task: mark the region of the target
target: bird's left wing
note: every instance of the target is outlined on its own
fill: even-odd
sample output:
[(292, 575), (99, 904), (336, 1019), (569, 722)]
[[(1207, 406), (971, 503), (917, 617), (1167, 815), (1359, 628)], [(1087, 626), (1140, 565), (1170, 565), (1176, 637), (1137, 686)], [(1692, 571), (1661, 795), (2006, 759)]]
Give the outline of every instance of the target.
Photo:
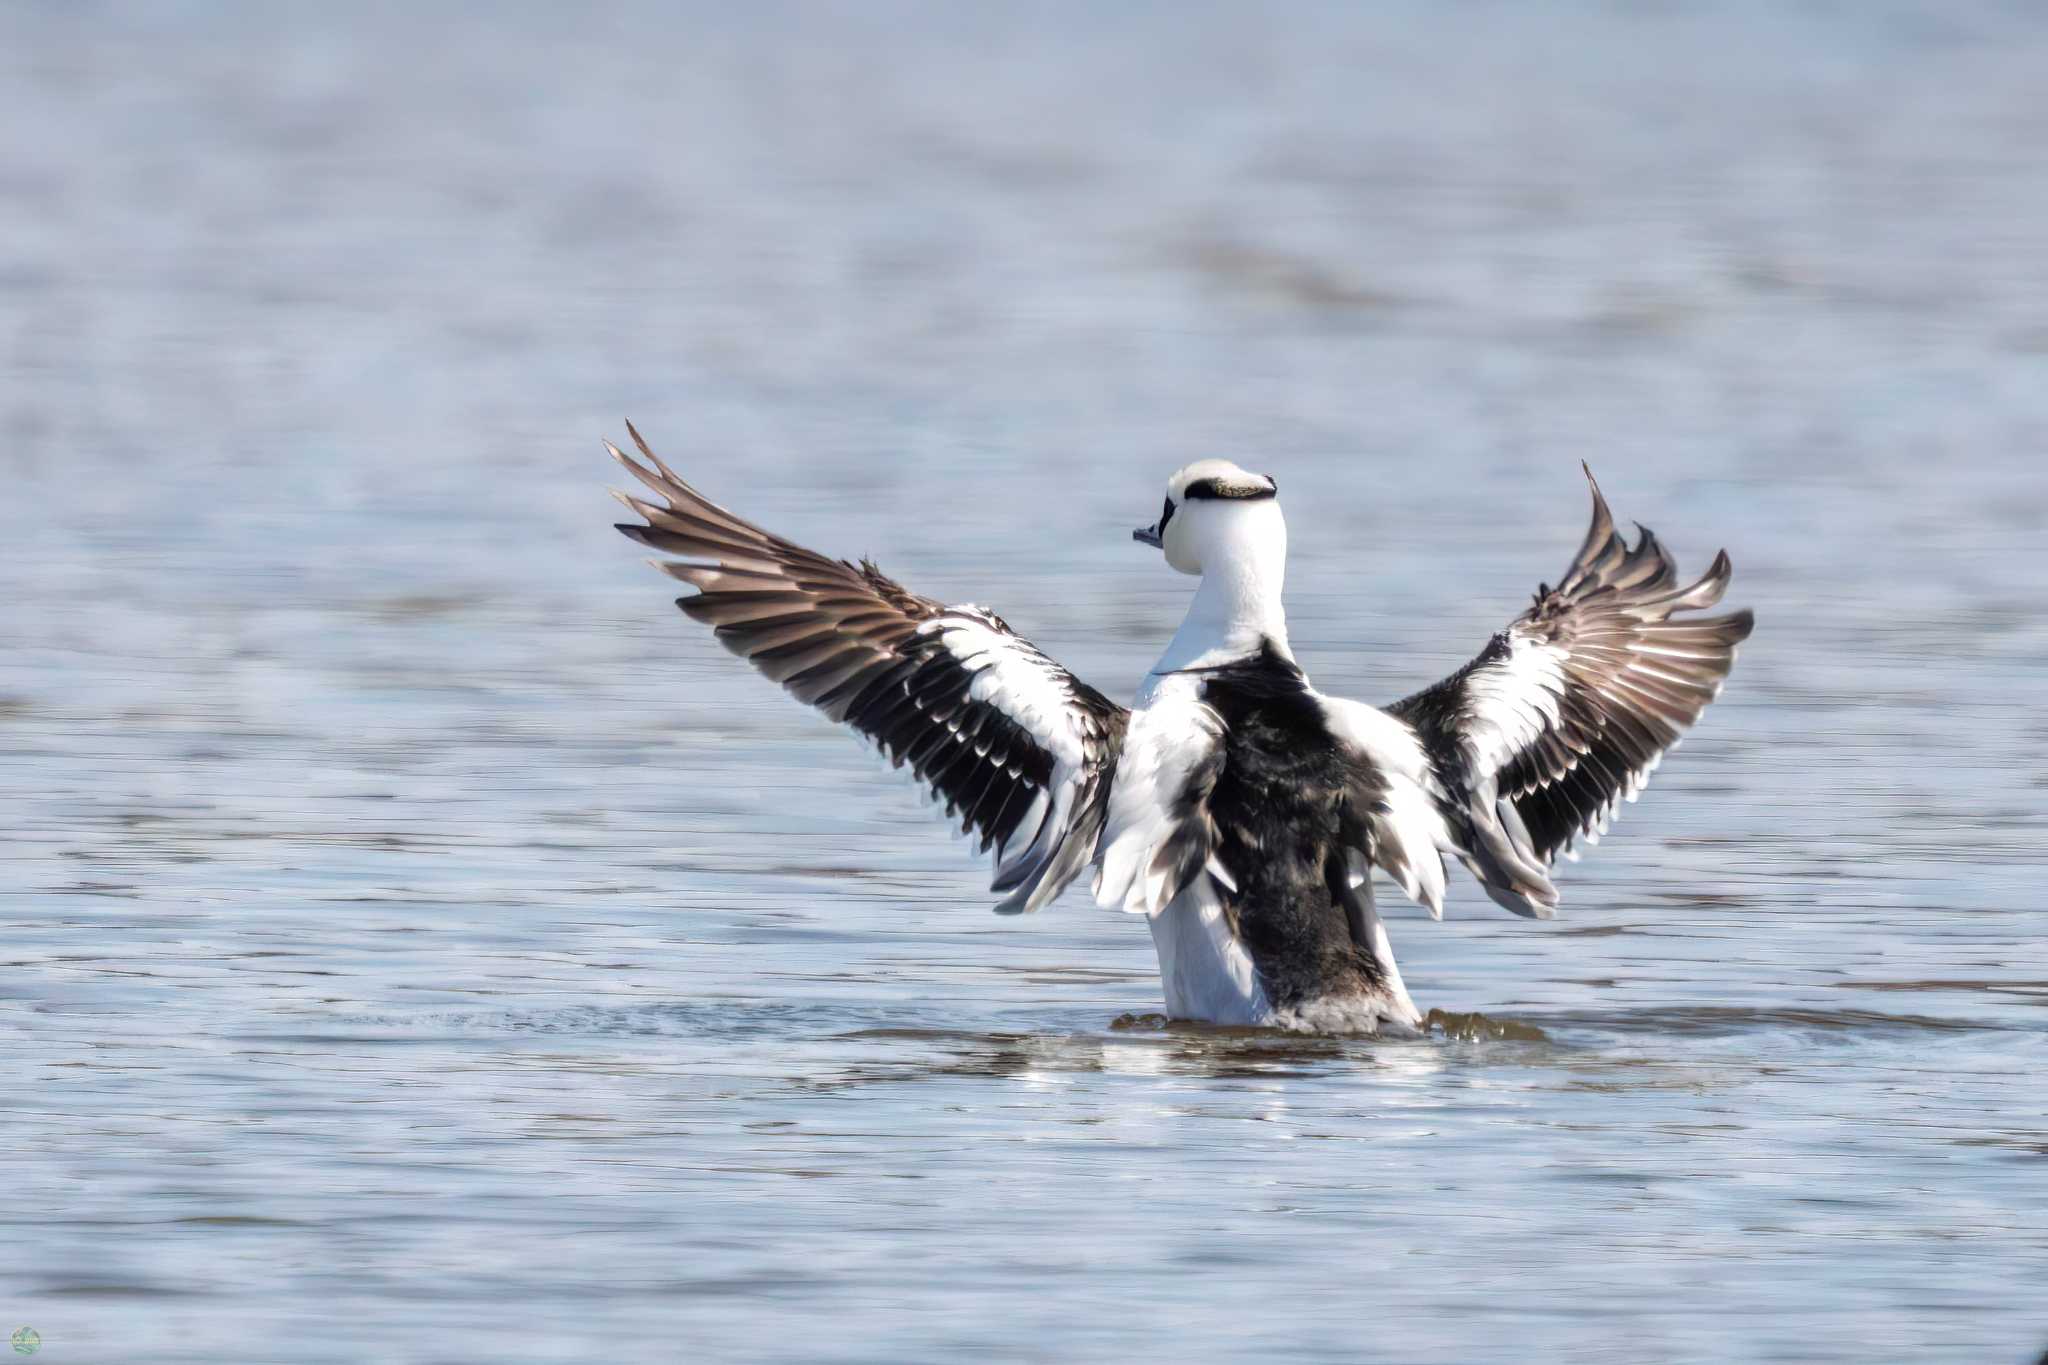
[(1092, 860), (1129, 714), (1012, 632), (999, 616), (973, 605), (949, 606), (908, 591), (870, 564), (833, 560), (763, 530), (706, 499), (665, 465), (628, 423), (644, 464), (606, 443), (612, 455), (662, 502), (617, 494), (646, 524), (619, 524), (624, 535), (682, 561), (655, 561), (657, 567), (699, 590), (676, 603), (691, 619), (710, 624), (719, 641), (797, 697), (874, 741), (897, 767), (905, 764), (997, 861), (992, 889), (1005, 894), (999, 912), (1032, 911), (1049, 902)]
[(1387, 709), (1419, 737), (1445, 790), (1443, 804), (1455, 844), (1493, 900), (1520, 915), (1548, 917), (1559, 897), (1547, 874), (1558, 856), (1575, 857), (1574, 840), (1597, 841), (1623, 800), (1634, 801), (1663, 756), (1715, 699), (1755, 621), (1747, 609), (1709, 618), (1690, 614), (1718, 604), (1733, 572), (1724, 551), (1698, 581), (1682, 585), (1672, 556), (1646, 527), (1632, 547), (1617, 532), (1607, 505), (1594, 483), (1592, 525), (1560, 585), (1540, 587), (1533, 604), (1463, 670)]

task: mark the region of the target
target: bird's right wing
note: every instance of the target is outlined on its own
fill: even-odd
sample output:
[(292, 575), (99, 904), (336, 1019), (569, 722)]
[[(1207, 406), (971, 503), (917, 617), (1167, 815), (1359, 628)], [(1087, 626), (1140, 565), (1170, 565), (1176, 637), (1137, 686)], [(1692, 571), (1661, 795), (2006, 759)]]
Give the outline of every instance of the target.
[(628, 424), (645, 465), (606, 443), (613, 456), (663, 502), (617, 494), (646, 524), (620, 524), (617, 529), (649, 548), (684, 558), (655, 565), (700, 591), (676, 603), (692, 619), (712, 625), (720, 642), (799, 698), (871, 739), (898, 767), (906, 763), (986, 852), (994, 848), (999, 912), (1033, 911), (1052, 900), (1093, 858), (1129, 713), (1052, 661), (992, 613), (972, 605), (948, 606), (910, 592), (869, 564), (832, 560), (765, 531), (706, 499), (665, 465)]
[(1715, 606), (1729, 583), (1732, 567), (1723, 551), (1700, 580), (1681, 587), (1673, 558), (1646, 528), (1632, 548), (1616, 531), (1606, 502), (1593, 484), (1593, 517), (1585, 541), (1558, 587), (1541, 586), (1532, 605), (1459, 673), (1387, 709), (1417, 734), (1446, 790), (1446, 808), (1459, 847), (1493, 899), (1518, 914), (1548, 917), (1559, 898), (1547, 875), (1557, 856), (1574, 857), (1574, 840), (1596, 841), (1623, 800), (1634, 800), (1665, 753), (1713, 702), (1755, 620), (1748, 610), (1715, 617), (1680, 616)]

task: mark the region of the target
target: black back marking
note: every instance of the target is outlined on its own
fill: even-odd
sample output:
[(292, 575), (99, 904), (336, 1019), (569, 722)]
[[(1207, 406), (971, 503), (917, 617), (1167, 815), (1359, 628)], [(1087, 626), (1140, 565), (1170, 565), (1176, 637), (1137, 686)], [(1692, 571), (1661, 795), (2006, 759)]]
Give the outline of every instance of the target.
[(1375, 957), (1352, 939), (1346, 911), (1346, 848), (1370, 848), (1365, 821), (1386, 790), (1385, 781), (1335, 738), (1301, 671), (1267, 641), (1258, 653), (1238, 663), (1203, 671), (1202, 698), (1224, 721), (1221, 760), (1206, 799), (1216, 855), (1238, 884), (1230, 903), (1237, 931), (1274, 1006), (1285, 1010), (1317, 997), (1378, 988), (1384, 977)]

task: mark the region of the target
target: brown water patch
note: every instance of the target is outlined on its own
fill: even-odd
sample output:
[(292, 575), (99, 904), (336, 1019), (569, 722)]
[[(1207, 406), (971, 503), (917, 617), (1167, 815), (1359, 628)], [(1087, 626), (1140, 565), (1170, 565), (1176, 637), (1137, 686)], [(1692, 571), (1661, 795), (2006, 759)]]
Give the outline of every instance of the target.
[(1540, 1028), (1513, 1020), (1495, 1019), (1476, 1012), (1455, 1012), (1432, 1008), (1425, 1018), (1423, 1027), (1426, 1033), (1435, 1033), (1453, 1041), (1548, 1041), (1548, 1035)]

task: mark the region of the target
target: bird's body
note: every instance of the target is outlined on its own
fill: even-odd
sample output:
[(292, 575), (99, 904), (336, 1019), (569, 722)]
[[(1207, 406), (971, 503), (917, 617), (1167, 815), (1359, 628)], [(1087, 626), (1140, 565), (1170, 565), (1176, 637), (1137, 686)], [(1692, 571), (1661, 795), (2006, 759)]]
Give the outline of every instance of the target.
[[(1169, 1014), (1236, 1026), (1278, 1024), (1341, 1031), (1419, 1024), (1372, 904), (1358, 811), (1407, 779), (1376, 764), (1368, 752), (1341, 734), (1340, 704), (1316, 694), (1296, 665), (1269, 642), (1242, 661), (1155, 676), (1132, 721), (1132, 737), (1141, 745), (1155, 731), (1161, 744), (1189, 748), (1188, 735), (1213, 731), (1213, 746), (1204, 746), (1209, 770), (1155, 792), (1135, 763), (1112, 792), (1113, 842), (1098, 897), (1114, 893), (1127, 856), (1114, 839), (1141, 827), (1141, 812), (1156, 805), (1170, 815), (1196, 791), (1207, 830), (1207, 874), (1190, 878), (1160, 907), (1155, 897), (1168, 891), (1135, 866), (1121, 904), (1147, 913), (1158, 949)], [(1408, 812), (1425, 820), (1416, 833), (1429, 838), (1427, 812), (1417, 803)]]
[(1547, 873), (1578, 837), (1592, 840), (1715, 695), (1752, 623), (1749, 613), (1669, 619), (1717, 602), (1731, 572), (1724, 554), (1698, 583), (1679, 588), (1671, 559), (1647, 531), (1633, 548), (1617, 535), (1596, 487), (1593, 525), (1568, 574), (1453, 677), (1385, 709), (1317, 693), (1292, 654), (1281, 604), (1287, 540), (1273, 480), (1220, 461), (1197, 462), (1174, 475), (1160, 522), (1135, 534), (1201, 581), (1184, 621), (1127, 711), (1079, 681), (981, 607), (945, 605), (910, 593), (870, 565), (831, 560), (768, 533), (701, 498), (634, 436), (648, 465), (611, 452), (664, 502), (623, 498), (647, 523), (619, 529), (682, 560), (658, 565), (700, 591), (678, 605), (792, 693), (867, 736), (898, 766), (907, 763), (995, 858), (999, 911), (1037, 910), (1091, 865), (1097, 902), (1148, 917), (1170, 1016), (1223, 1024), (1367, 1032), (1420, 1026), (1372, 899), (1373, 868), (1440, 917), (1447, 855), (1462, 861), (1494, 900), (1518, 914), (1548, 917), (1559, 899)]

